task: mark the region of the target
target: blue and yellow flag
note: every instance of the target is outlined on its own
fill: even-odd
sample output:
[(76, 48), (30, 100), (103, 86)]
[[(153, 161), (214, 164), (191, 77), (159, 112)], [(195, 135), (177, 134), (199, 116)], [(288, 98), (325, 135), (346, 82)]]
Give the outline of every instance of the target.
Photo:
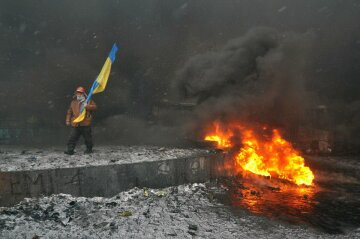
[[(94, 82), (89, 93), (85, 102), (87, 104), (90, 100), (92, 95), (98, 93), (99, 93), (105, 90), (110, 73), (112, 64), (115, 60), (118, 49), (117, 45), (114, 42), (114, 44), (102, 68), (102, 69), (97, 78)], [(84, 120), (85, 119), (86, 111), (86, 110), (83, 104), (80, 110), (80, 115), (72, 122), (77, 123), (78, 123)]]

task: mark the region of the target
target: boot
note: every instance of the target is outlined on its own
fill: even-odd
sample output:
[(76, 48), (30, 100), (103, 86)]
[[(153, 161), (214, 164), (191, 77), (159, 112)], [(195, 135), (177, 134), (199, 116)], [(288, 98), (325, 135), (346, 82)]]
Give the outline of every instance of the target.
[(92, 154), (93, 152), (91, 148), (87, 148), (84, 152), (84, 154)]
[(72, 150), (68, 150), (64, 151), (64, 154), (71, 155), (75, 154), (74, 153), (74, 151)]

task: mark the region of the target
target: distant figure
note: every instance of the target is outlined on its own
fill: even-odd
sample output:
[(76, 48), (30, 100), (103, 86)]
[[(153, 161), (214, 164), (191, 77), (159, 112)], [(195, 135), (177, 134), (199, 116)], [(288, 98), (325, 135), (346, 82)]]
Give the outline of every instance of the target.
[[(69, 155), (73, 155), (76, 144), (81, 135), (84, 137), (86, 148), (85, 154), (89, 154), (92, 153), (92, 149), (93, 147), (91, 130), (92, 112), (96, 110), (97, 106), (95, 102), (91, 100), (86, 105), (85, 101), (87, 96), (85, 92), (85, 88), (80, 86), (76, 90), (74, 94), (73, 99), (67, 111), (66, 118), (66, 125), (72, 127), (69, 139), (67, 145), (67, 149), (64, 153)], [(81, 107), (85, 103), (86, 114), (85, 119), (79, 123), (72, 122), (79, 116)]]

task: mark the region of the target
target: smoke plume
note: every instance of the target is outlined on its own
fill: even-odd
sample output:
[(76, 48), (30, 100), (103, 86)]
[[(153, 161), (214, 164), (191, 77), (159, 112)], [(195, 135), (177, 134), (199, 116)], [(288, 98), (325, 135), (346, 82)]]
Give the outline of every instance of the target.
[(223, 121), (230, 120), (236, 120), (242, 122), (253, 122), (270, 124), (290, 129), (303, 121), (306, 107), (310, 100), (310, 95), (305, 89), (307, 66), (307, 59), (310, 59), (310, 51), (314, 35), (310, 33), (301, 34), (291, 33), (280, 33), (273, 29), (267, 28), (254, 28), (241, 37), (231, 40), (218, 50), (197, 55), (190, 58), (178, 72), (176, 84), (183, 97), (196, 99), (198, 103), (195, 112), (196, 122), (193, 127), (201, 127), (204, 123), (218, 119)]

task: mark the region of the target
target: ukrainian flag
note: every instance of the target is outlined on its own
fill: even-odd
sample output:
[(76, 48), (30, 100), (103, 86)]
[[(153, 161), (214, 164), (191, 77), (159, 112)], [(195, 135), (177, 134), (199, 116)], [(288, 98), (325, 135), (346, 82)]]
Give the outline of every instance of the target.
[[(110, 52), (102, 68), (102, 69), (97, 78), (94, 82), (89, 93), (85, 102), (87, 104), (90, 100), (92, 95), (98, 93), (99, 93), (105, 90), (110, 73), (112, 64), (115, 60), (118, 49), (117, 45), (114, 43)], [(86, 111), (86, 110), (83, 104), (80, 110), (80, 115), (72, 122), (77, 123), (78, 123), (84, 120), (85, 119)]]

